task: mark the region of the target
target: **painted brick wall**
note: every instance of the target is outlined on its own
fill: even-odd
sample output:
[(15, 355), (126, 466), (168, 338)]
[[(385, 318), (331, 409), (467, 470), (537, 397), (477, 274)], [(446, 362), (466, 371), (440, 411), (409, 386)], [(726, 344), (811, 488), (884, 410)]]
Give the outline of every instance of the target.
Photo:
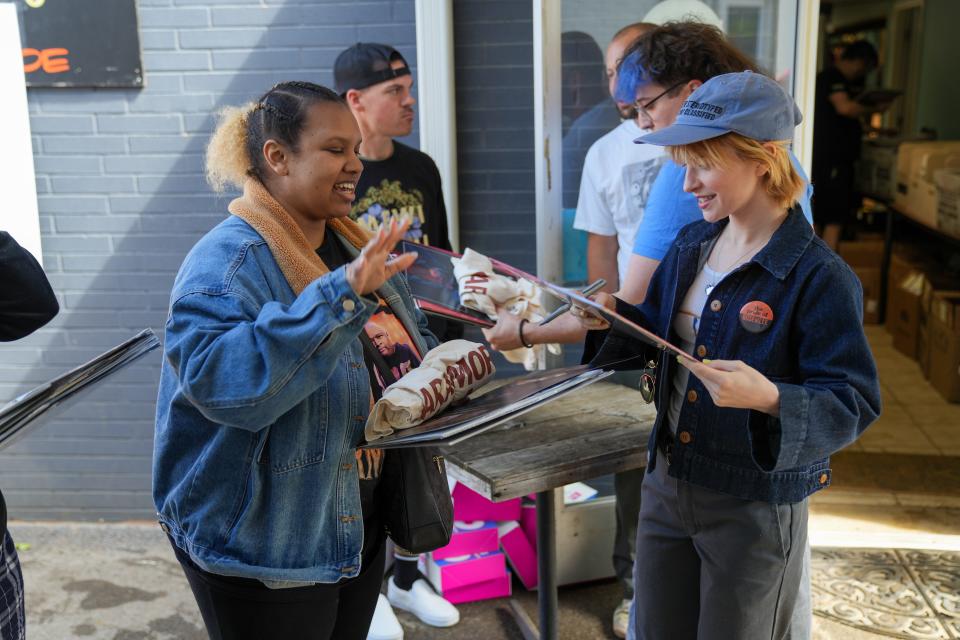
[(454, 34), (455, 50), (461, 245), (498, 258), (532, 272), (536, 267), (535, 216), (532, 15), (532, 3), (513, 0), (457, 0), (454, 4)]
[[(202, 178), (202, 154), (214, 121), (212, 113), (220, 106), (248, 101), (280, 79), (305, 79), (332, 85), (331, 66), (339, 50), (359, 40), (393, 43), (415, 67), (414, 0), (332, 2), (281, 0), (138, 0), (146, 88), (139, 90), (45, 89), (28, 92), (45, 266), (63, 309), (51, 326), (20, 342), (0, 346), (0, 403), (86, 360), (147, 326), (162, 331), (171, 284), (184, 255), (202, 234), (223, 219), (230, 195), (214, 197)], [(13, 518), (114, 519), (153, 517), (150, 481), (153, 423), (160, 355), (156, 352), (69, 410), (0, 454), (0, 482)], [(490, 168), (489, 160), (477, 160), (474, 171)], [(477, 190), (479, 200), (469, 206), (483, 206), (484, 189)], [(478, 13), (483, 2), (463, 3)], [(416, 131), (407, 142), (416, 145)]]

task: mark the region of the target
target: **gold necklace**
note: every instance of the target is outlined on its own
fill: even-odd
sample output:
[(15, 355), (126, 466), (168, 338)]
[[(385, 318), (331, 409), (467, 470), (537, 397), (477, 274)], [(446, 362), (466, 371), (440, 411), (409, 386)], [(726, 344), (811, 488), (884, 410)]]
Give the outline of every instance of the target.
[[(733, 269), (737, 266), (752, 252), (758, 251), (764, 246), (766, 242), (751, 247), (734, 261), (730, 265), (726, 270), (714, 270), (710, 268), (708, 263), (704, 265), (712, 272), (718, 276), (716, 281), (707, 283), (704, 288), (705, 293), (708, 297), (713, 290), (729, 273)], [(713, 251), (710, 253), (712, 258)], [(714, 250), (717, 248), (715, 244)]]

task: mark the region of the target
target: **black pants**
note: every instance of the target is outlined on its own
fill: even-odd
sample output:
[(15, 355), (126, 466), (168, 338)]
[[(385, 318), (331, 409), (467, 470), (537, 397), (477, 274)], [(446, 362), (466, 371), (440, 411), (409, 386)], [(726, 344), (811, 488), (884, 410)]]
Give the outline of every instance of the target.
[(196, 599), (211, 640), (261, 640), (273, 638), (288, 640), (365, 640), (374, 612), (384, 573), (385, 547), (381, 538), (379, 548), (357, 577), (335, 583), (285, 589), (270, 589), (258, 580), (224, 576), (210, 573), (197, 566), (184, 551), (173, 545)]

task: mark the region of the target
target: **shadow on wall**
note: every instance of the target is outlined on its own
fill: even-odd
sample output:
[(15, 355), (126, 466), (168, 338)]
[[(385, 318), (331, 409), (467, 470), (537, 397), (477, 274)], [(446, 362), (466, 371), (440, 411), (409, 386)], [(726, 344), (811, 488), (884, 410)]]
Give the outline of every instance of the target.
[[(220, 107), (251, 101), (278, 81), (300, 79), (332, 85), (332, 64), (339, 51), (359, 40), (392, 42), (417, 71), (413, 2), (398, 0), (368, 6), (355, 3), (235, 7), (202, 6), (162, 7), (141, 3), (139, 8), (146, 87), (142, 90), (31, 90), (29, 94), (45, 265), (61, 304), (61, 314), (51, 325), (24, 341), (0, 347), (0, 403), (91, 358), (148, 326), (162, 335), (172, 282), (185, 255), (201, 236), (225, 218), (227, 205), (235, 194), (214, 195), (203, 178), (203, 153)], [(136, 519), (153, 517), (150, 483), (152, 444), (160, 355), (156, 352), (91, 393), (84, 401), (0, 454), (0, 479), (13, 519)], [(405, 142), (418, 147), (416, 130)]]

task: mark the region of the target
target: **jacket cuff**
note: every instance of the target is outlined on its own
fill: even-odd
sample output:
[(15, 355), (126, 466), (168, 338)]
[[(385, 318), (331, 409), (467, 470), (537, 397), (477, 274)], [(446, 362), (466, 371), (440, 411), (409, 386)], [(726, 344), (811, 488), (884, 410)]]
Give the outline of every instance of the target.
[(326, 300), (335, 316), (340, 324), (347, 324), (359, 316), (369, 315), (376, 310), (378, 302), (375, 298), (358, 295), (353, 289), (346, 278), (346, 266), (341, 266), (324, 278), (319, 278), (314, 282), (319, 288), (319, 292)]
[(796, 467), (807, 438), (809, 423), (809, 396), (806, 390), (800, 385), (781, 383), (776, 383), (780, 396), (779, 417), (767, 416), (767, 427), (771, 437), (779, 441), (779, 447), (774, 451), (775, 463), (771, 471), (780, 471)]

